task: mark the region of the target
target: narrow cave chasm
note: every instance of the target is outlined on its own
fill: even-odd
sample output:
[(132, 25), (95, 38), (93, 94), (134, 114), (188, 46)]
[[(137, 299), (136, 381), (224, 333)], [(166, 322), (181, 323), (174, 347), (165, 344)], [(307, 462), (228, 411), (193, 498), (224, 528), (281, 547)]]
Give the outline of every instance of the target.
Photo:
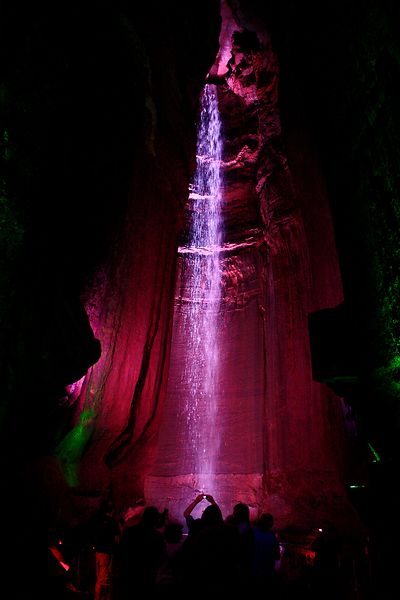
[[(238, 500), (248, 503), (254, 516), (267, 509), (275, 514), (277, 526), (310, 528), (332, 511), (340, 512), (345, 520), (354, 516), (347, 499), (343, 470), (347, 445), (341, 401), (329, 387), (312, 379), (308, 323), (309, 312), (340, 305), (343, 295), (329, 206), (318, 161), (304, 138), (290, 140), (290, 164), (283, 147), (278, 89), (279, 65), (268, 32), (223, 4), (219, 52), (197, 95), (211, 88), (219, 121), (220, 155), (215, 156), (203, 147), (197, 150), (198, 164), (218, 180), (218, 190), (211, 192), (191, 179), (192, 192), (182, 186), (179, 171), (170, 170), (170, 175), (181, 187), (185, 201), (185, 222), (175, 199), (173, 186), (168, 186), (150, 152), (136, 173), (127, 206), (126, 224), (109, 259), (86, 290), (84, 300), (92, 329), (102, 348), (102, 356), (68, 392), (76, 407), (75, 426), (61, 441), (55, 451), (71, 489), (85, 498), (90, 491), (111, 488), (121, 511), (141, 500), (165, 507), (178, 519), (195, 494), (202, 489), (217, 497), (225, 515)], [(220, 195), (220, 228), (217, 238), (188, 242), (191, 219), (211, 206), (207, 196)], [(213, 294), (219, 301), (200, 299), (193, 287), (208, 288), (212, 272), (218, 275)], [(192, 329), (201, 341), (189, 350), (187, 322), (192, 319)], [(201, 367), (196, 376), (188, 361), (189, 356)], [(212, 118), (208, 114), (202, 128), (209, 134)], [(208, 391), (198, 385), (211, 372)], [(213, 267), (203, 258), (209, 256), (217, 257)], [(193, 267), (196, 254), (203, 257), (197, 267)], [(147, 198), (138, 209), (136, 197)], [(202, 303), (200, 312), (186, 310)], [(204, 205), (193, 206), (196, 194)], [(202, 440), (197, 428), (209, 431)], [(196, 116), (199, 134), (201, 120), (199, 111)], [(199, 446), (204, 457), (199, 464)], [(208, 366), (210, 355), (216, 364)], [(207, 426), (202, 420), (211, 416)]]
[[(341, 399), (327, 386), (312, 379), (308, 326), (308, 311), (336, 307), (343, 301), (341, 280), (329, 207), (317, 161), (313, 155), (299, 182), (291, 172), (282, 149), (278, 95), (278, 64), (266, 32), (242, 25), (225, 6), (218, 57), (205, 82), (217, 94), (221, 124), (222, 150), (219, 179), (222, 197), (221, 214), (223, 234), (212, 254), (218, 256), (219, 283), (218, 302), (203, 300), (202, 314), (195, 311), (197, 322), (195, 332), (206, 346), (211, 334), (213, 349), (206, 351), (190, 342), (188, 322), (193, 316), (192, 304), (200, 301), (193, 289), (193, 254), (188, 243), (179, 253), (170, 364), (165, 404), (160, 425), (156, 457), (144, 484), (145, 497), (152, 503), (165, 505), (177, 519), (192, 498), (203, 491), (216, 497), (225, 514), (229, 514), (234, 502), (247, 502), (254, 517), (267, 508), (275, 514), (278, 526), (312, 529), (315, 522), (336, 511), (344, 521), (358, 522), (353, 509), (348, 501), (344, 473), (347, 443)], [(206, 378), (208, 360), (215, 360), (215, 353), (218, 359), (211, 397), (193, 380), (192, 361), (200, 368), (200, 378)], [(204, 474), (195, 452), (200, 452), (214, 466)], [(197, 285), (202, 286), (207, 269), (205, 259), (199, 271)], [(203, 440), (192, 442), (200, 432), (193, 430), (194, 423), (207, 431)], [(314, 222), (324, 223), (322, 234), (315, 233)], [(311, 205), (307, 185), (314, 186), (314, 199)], [(311, 148), (303, 147), (300, 154), (312, 153)], [(312, 285), (317, 278), (320, 283), (317, 288)]]
[[(203, 163), (217, 163), (222, 227), (218, 240), (200, 241), (194, 254), (213, 255), (218, 259), (211, 271), (219, 271), (219, 282), (214, 287), (219, 303), (202, 301), (205, 309), (195, 317), (207, 324), (199, 336), (203, 343), (210, 319), (214, 321), (214, 332), (199, 358), (199, 348), (191, 351), (204, 373), (210, 368), (200, 362), (217, 349), (209, 391), (193, 386), (188, 367), (187, 309), (195, 285), (208, 287), (210, 270), (202, 260), (196, 281), (188, 275), (191, 270), (188, 215), (195, 213), (187, 179), (181, 176), (191, 157), (176, 156), (175, 136), (159, 139), (152, 102), (144, 102), (147, 151), (137, 162), (127, 204), (126, 220), (107, 260), (87, 286), (83, 299), (94, 335), (101, 343), (102, 355), (81, 380), (67, 387), (68, 399), (75, 408), (74, 426), (58, 443), (55, 453), (82, 513), (93, 510), (93, 498), (111, 489), (121, 512), (140, 501), (167, 508), (177, 519), (199, 489), (213, 494), (228, 515), (234, 502), (246, 501), (254, 517), (267, 509), (274, 513), (278, 528), (297, 527), (310, 530), (326, 515), (339, 514), (343, 521), (355, 519), (345, 486), (346, 435), (340, 398), (325, 384), (313, 380), (307, 317), (312, 312), (338, 306), (344, 298), (327, 195), (317, 156), (300, 126), (295, 135), (285, 130), (285, 149), (280, 115), (279, 64), (267, 29), (223, 3), (219, 50), (210, 71), (203, 78), (197, 94), (200, 99), (204, 85), (213, 90), (220, 120), (221, 156), (203, 156)], [(197, 460), (192, 438), (199, 435), (195, 425), (211, 412), (210, 435), (202, 441), (203, 467)], [(177, 109), (164, 123), (178, 123), (177, 133), (186, 128), (187, 114)], [(199, 408), (204, 394), (214, 403)], [(200, 402), (192, 419), (193, 402)], [(176, 189), (186, 205), (177, 202)], [(208, 448), (215, 445), (211, 462)], [(163, 161), (171, 168), (159, 168)]]
[[(126, 84), (135, 100), (135, 137), (130, 185), (113, 232), (108, 250), (89, 274), (83, 257), (78, 283), (69, 283), (80, 252), (87, 250), (95, 237), (76, 247), (67, 261), (67, 249), (49, 252), (59, 232), (46, 241), (43, 228), (35, 232), (38, 250), (25, 271), (47, 250), (32, 272), (25, 292), (12, 361), (17, 355), (16, 402), (5, 438), (5, 448), (15, 448), (15, 455), (9, 462), (9, 490), (16, 486), (6, 505), (16, 504), (12, 512), (31, 515), (31, 540), (39, 533), (41, 549), (46, 549), (46, 532), (58, 523), (82, 523), (98, 509), (101, 498), (111, 493), (121, 517), (146, 504), (168, 509), (172, 518), (182, 521), (183, 510), (200, 491), (213, 494), (226, 517), (236, 502), (248, 503), (252, 518), (271, 511), (282, 540), (299, 531), (305, 544), (324, 518), (332, 519), (350, 536), (365, 540), (365, 529), (353, 505), (351, 487), (365, 497), (371, 461), (379, 470), (384, 460), (360, 434), (350, 404), (365, 403), (370, 423), (385, 427), (386, 415), (376, 410), (375, 388), (357, 387), (361, 361), (354, 308), (349, 312), (336, 245), (331, 199), (310, 124), (301, 104), (296, 103), (286, 87), (293, 73), (284, 72), (285, 49), (273, 42), (268, 19), (259, 21), (236, 2), (222, 2), (219, 46), (210, 40), (185, 58), (185, 18), (169, 28), (148, 14), (132, 28), (116, 18), (136, 67), (127, 69), (142, 85)], [(201, 101), (208, 89), (220, 123), (219, 152), (196, 148), (195, 123), (199, 134)], [(204, 238), (192, 240), (194, 218), (209, 211), (211, 197), (219, 196), (220, 221), (214, 238), (206, 238), (212, 226), (199, 222)], [(218, 182), (218, 190), (201, 189), (194, 170), (201, 164)], [(78, 204), (89, 192), (94, 179), (89, 175), (81, 195), (77, 197), (64, 231), (72, 230)], [(81, 212), (78, 232), (97, 230)], [(81, 298), (91, 327), (74, 295), (85, 279)], [(93, 198), (111, 196), (109, 174), (107, 191), (101, 196), (99, 183)], [(101, 119), (95, 119), (86, 132), (89, 139)], [(171, 48), (177, 52), (161, 53), (158, 40)], [(26, 535), (20, 523), (15, 547)], [(48, 207), (43, 206), (36, 217), (34, 230)], [(206, 17), (200, 31), (208, 31), (209, 21)], [(71, 181), (63, 202), (76, 186)], [(83, 144), (82, 163), (90, 153)], [(205, 130), (215, 118), (207, 114)], [(379, 530), (381, 515), (373, 516)], [(86, 166), (77, 169), (82, 177)]]

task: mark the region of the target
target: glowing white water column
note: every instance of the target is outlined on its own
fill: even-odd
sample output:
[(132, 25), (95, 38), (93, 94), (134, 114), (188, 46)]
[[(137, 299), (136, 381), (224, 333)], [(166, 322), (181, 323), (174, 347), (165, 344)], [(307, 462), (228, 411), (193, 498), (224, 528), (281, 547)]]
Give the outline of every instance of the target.
[(202, 92), (200, 117), (198, 127), (196, 172), (190, 188), (188, 209), (190, 226), (187, 245), (179, 249), (183, 256), (183, 275), (187, 292), (184, 314), (185, 340), (186, 349), (183, 376), (185, 383), (187, 403), (185, 407), (191, 454), (193, 458), (193, 473), (198, 475), (198, 485), (210, 493), (213, 487), (212, 483), (218, 453), (220, 432), (216, 428), (217, 406), (216, 398), (219, 384), (219, 363), (218, 330), (221, 289), (221, 281), (219, 255), (222, 239), (221, 214), (221, 174), (220, 169), (222, 148), (221, 129), (216, 86), (207, 84)]

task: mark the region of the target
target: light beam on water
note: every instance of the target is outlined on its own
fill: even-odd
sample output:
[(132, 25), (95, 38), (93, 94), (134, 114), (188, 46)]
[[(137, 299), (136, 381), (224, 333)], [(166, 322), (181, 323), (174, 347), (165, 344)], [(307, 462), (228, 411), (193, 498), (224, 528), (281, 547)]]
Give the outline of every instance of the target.
[(221, 433), (216, 426), (217, 410), (216, 399), (219, 382), (219, 369), (220, 351), (218, 341), (218, 330), (221, 293), (221, 280), (219, 256), (222, 240), (221, 205), (221, 172), (220, 168), (222, 152), (221, 125), (219, 113), (216, 86), (206, 84), (201, 96), (200, 117), (198, 127), (196, 169), (189, 191), (188, 215), (189, 227), (187, 244), (179, 249), (183, 262), (182, 274), (185, 279), (186, 299), (184, 313), (185, 343), (183, 374), (186, 390), (185, 410), (186, 414), (190, 451), (193, 458), (193, 473), (198, 475), (198, 485), (212, 494), (212, 482), (215, 472)]

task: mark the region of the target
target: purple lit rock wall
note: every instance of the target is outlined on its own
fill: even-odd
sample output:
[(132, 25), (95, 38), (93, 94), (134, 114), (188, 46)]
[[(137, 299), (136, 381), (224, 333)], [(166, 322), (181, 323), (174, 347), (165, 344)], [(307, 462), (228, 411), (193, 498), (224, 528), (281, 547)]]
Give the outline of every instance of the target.
[[(282, 132), (278, 89), (279, 65), (267, 31), (238, 15), (231, 15), (232, 53), (225, 82), (218, 87), (224, 135), (223, 179), (225, 247), (221, 255), (223, 301), (219, 329), (221, 356), (220, 384), (216, 394), (218, 409), (214, 426), (220, 437), (220, 450), (211, 490), (226, 515), (237, 500), (248, 502), (254, 515), (265, 509), (274, 513), (278, 527), (292, 524), (310, 526), (325, 514), (349, 512), (342, 477), (346, 443), (340, 401), (326, 386), (312, 381), (307, 315), (313, 310), (337, 306), (343, 297), (329, 208), (317, 160), (300, 124)], [(190, 140), (186, 135), (195, 119), (195, 103), (189, 108), (177, 103), (179, 85), (172, 70), (163, 71), (154, 64), (154, 83), (144, 99), (145, 146), (135, 160), (124, 228), (114, 244), (111, 256), (86, 292), (85, 303), (95, 335), (102, 341), (102, 357), (88, 373), (76, 404), (82, 410), (91, 408), (95, 415), (90, 441), (79, 464), (79, 487), (101, 490), (111, 486), (120, 510), (143, 498), (181, 519), (184, 508), (205, 484), (192, 474), (182, 409), (185, 402), (185, 382), (182, 377), (184, 334), (179, 327), (179, 307), (173, 324), (174, 299), (176, 280), (184, 291), (186, 279), (180, 279), (182, 263), (177, 254), (179, 235), (184, 228), (183, 216), (195, 144), (195, 130)], [(199, 76), (197, 98), (203, 83)]]
[[(231, 18), (235, 24), (229, 29), (234, 31), (229, 75), (219, 89), (220, 108), (223, 122), (225, 154), (223, 168), (226, 234), (224, 251), (221, 256), (223, 299), (219, 336), (222, 351), (220, 383), (216, 393), (219, 409), (214, 425), (220, 444), (216, 473), (205, 491), (214, 494), (226, 515), (236, 501), (248, 502), (254, 515), (268, 509), (275, 514), (278, 525), (308, 525), (332, 511), (351, 514), (342, 480), (346, 444), (340, 400), (329, 388), (312, 380), (307, 316), (309, 312), (338, 305), (344, 300), (328, 202), (316, 157), (308, 138), (301, 129), (287, 132), (286, 141), (281, 131), (278, 94), (279, 66), (267, 33), (236, 16)], [(147, 480), (147, 494), (153, 503), (166, 505), (178, 518), (190, 500), (204, 488), (204, 480), (190, 471), (193, 463), (182, 416), (186, 393), (181, 371), (186, 340), (181, 323), (184, 308), (177, 306), (167, 397), (160, 433), (158, 454), (152, 474)], [(185, 296), (185, 280), (178, 263), (179, 295)]]
[[(42, 593), (48, 559), (48, 535), (83, 523), (110, 490), (121, 513), (140, 500), (167, 507), (181, 521), (183, 508), (207, 482), (226, 515), (237, 500), (248, 501), (254, 517), (262, 510), (272, 511), (280, 531), (291, 525), (313, 529), (325, 515), (351, 534), (359, 522), (347, 500), (348, 496), (369, 529), (368, 569), (373, 589), (389, 589), (396, 569), (393, 528), (399, 504), (394, 484), (398, 471), (397, 268), (399, 260), (397, 194), (398, 130), (398, 12), (392, 3), (356, 3), (342, 2), (316, 3), (222, 0), (222, 28), (219, 1), (119, 3), (32, 5), (14, 0), (2, 13), (4, 66), (1, 86), (2, 150), (0, 253), (0, 457), (4, 522), (5, 570), (25, 598)], [(220, 440), (216, 473), (205, 483), (194, 476), (181, 409), (187, 399), (181, 368), (184, 344), (178, 290), (188, 286), (178, 249), (185, 229), (184, 214), (195, 163), (197, 106), (206, 77), (218, 86), (224, 133), (223, 181), (225, 235), (221, 266), (222, 307), (218, 336), (222, 350), (214, 429)], [(20, 547), (32, 549), (21, 579)], [(342, 405), (351, 419), (344, 424)]]

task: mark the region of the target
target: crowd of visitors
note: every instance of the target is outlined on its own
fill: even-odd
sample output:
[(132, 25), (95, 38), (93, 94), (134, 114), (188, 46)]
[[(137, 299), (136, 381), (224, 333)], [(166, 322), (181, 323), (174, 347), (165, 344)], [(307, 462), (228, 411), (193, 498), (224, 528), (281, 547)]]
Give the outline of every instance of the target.
[[(86, 540), (93, 552), (92, 570), (93, 578), (80, 585), (78, 569), (83, 567), (62, 556), (62, 545), (50, 544), (52, 560), (65, 579), (57, 579), (59, 587), (64, 592), (57, 597), (64, 599), (80, 597), (96, 600), (130, 600), (137, 595), (138, 590), (160, 596), (172, 593), (176, 597), (188, 590), (195, 596), (219, 596), (234, 593), (261, 593), (271, 598), (282, 599), (296, 597), (301, 590), (311, 598), (342, 598), (339, 582), (341, 547), (339, 537), (333, 525), (327, 522), (311, 542), (308, 555), (294, 583), (285, 577), (285, 545), (274, 530), (274, 519), (272, 514), (264, 512), (255, 520), (251, 520), (249, 506), (242, 502), (235, 504), (231, 513), (224, 518), (213, 496), (201, 493), (197, 495), (184, 511), (182, 521), (170, 519), (166, 509), (161, 513), (156, 506), (141, 505), (122, 519), (118, 517), (109, 498), (104, 501), (86, 527)], [(206, 504), (200, 517), (195, 519), (191, 513), (199, 503)]]

